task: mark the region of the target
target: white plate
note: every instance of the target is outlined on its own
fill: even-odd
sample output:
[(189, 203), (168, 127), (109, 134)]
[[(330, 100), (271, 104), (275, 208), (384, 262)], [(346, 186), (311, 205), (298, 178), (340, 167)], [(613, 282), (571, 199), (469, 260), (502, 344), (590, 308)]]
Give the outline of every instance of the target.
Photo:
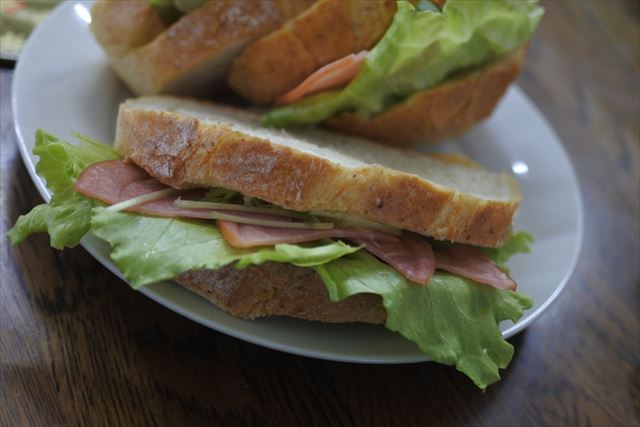
[[(543, 116), (518, 88), (512, 88), (491, 119), (464, 137), (446, 146), (447, 150), (464, 152), (492, 170), (513, 170), (519, 181), (524, 200), (514, 229), (530, 231), (535, 237), (532, 254), (515, 256), (509, 264), (513, 276), (519, 284), (519, 290), (532, 296), (536, 304), (516, 325), (504, 324), (503, 333), (506, 338), (524, 329), (543, 313), (560, 294), (573, 270), (582, 240), (582, 210), (578, 186), (572, 166), (560, 142)], [(35, 173), (35, 159), (31, 152), (36, 129), (42, 128), (61, 137), (71, 139), (71, 131), (77, 131), (103, 141), (112, 141), (118, 104), (130, 95), (109, 68), (105, 56), (88, 30), (89, 2), (67, 2), (55, 10), (31, 37), (18, 62), (13, 83), (13, 112), (22, 157), (36, 186), (45, 199), (50, 198), (44, 183)], [(414, 344), (380, 327), (368, 325), (330, 325), (280, 318), (245, 321), (231, 317), (198, 296), (170, 282), (166, 282), (142, 288), (144, 294), (188, 318), (219, 331), (257, 344), (292, 353), (332, 360), (372, 363), (400, 363), (422, 361), (425, 357)], [(90, 236), (82, 240), (83, 246), (106, 267), (122, 278), (108, 257), (108, 246)]]

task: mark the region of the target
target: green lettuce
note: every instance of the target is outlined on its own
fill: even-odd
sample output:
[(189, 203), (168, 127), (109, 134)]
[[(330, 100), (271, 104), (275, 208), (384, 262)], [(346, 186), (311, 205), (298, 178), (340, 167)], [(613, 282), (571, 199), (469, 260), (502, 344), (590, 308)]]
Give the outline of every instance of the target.
[(420, 11), (408, 2), (398, 2), (398, 10), (389, 28), (383, 37), (369, 53), (361, 71), (355, 79), (342, 90), (331, 91), (308, 97), (298, 102), (275, 109), (263, 116), (262, 121), (265, 125), (280, 127), (304, 124), (314, 124), (342, 111), (355, 111), (363, 115), (369, 116), (382, 112), (394, 103), (405, 99), (412, 94), (438, 84), (452, 74), (487, 63), (514, 50), (530, 38), (543, 13), (536, 0), (448, 0), (441, 13), (430, 9)]
[(483, 251), (499, 266), (504, 270), (508, 271), (506, 264), (510, 257), (518, 253), (530, 253), (530, 246), (534, 240), (530, 234), (525, 232), (519, 232), (512, 235), (508, 241), (502, 246), (498, 248), (482, 248)]
[(100, 161), (119, 159), (120, 155), (111, 147), (94, 140), (86, 136), (74, 134), (79, 141), (78, 145), (71, 144), (43, 130), (37, 130), (33, 154), (39, 156), (39, 160), (36, 166), (36, 173), (45, 180), (47, 186), (53, 194), (52, 201), (66, 200), (73, 197), (81, 197), (72, 191), (76, 179), (87, 166)]
[(241, 249), (233, 248), (227, 244), (218, 229), (211, 223), (156, 217), (109, 211), (105, 208), (94, 208), (91, 223), (91, 229), (96, 236), (108, 242), (112, 248), (111, 257), (117, 266), (134, 288), (147, 284), (171, 278), (190, 270), (203, 269), (216, 269), (236, 261), (236, 267), (241, 268), (251, 264), (261, 264), (268, 261), (285, 262), (300, 266), (308, 267), (328, 262), (361, 249), (339, 242), (329, 241), (313, 247), (285, 244), (264, 248)]
[(332, 301), (338, 301), (358, 293), (374, 293), (382, 296), (387, 315), (386, 328), (399, 333), (416, 344), (431, 360), (448, 365), (455, 365), (457, 369), (469, 376), (478, 387), (483, 389), (500, 379), (498, 369), (505, 369), (513, 355), (514, 347), (503, 339), (498, 324), (504, 320), (518, 321), (524, 310), (532, 307), (532, 300), (527, 296), (511, 291), (501, 290), (437, 270), (426, 287), (410, 282), (392, 268), (363, 251), (361, 251), (331, 262), (313, 267), (325, 283)]
[(7, 234), (11, 242), (15, 245), (20, 243), (30, 235), (34, 233), (47, 232), (50, 237), (50, 245), (57, 249), (61, 249), (77, 245), (90, 228), (90, 214), (94, 204), (91, 200), (81, 197), (77, 197), (57, 203), (43, 204), (34, 207), (27, 215), (21, 215)]
[(81, 171), (91, 164), (100, 161), (120, 158), (118, 153), (110, 147), (81, 135), (76, 135), (80, 142), (79, 146), (72, 144), (42, 130), (37, 130), (33, 154), (40, 156), (36, 168), (38, 175), (43, 178), (53, 194), (49, 204), (38, 205), (28, 214), (20, 216), (13, 227), (8, 232), (8, 237), (14, 245), (21, 242), (32, 233), (41, 232), (49, 232), (51, 246), (57, 249), (76, 246), (90, 228), (90, 210), (98, 203), (73, 192), (73, 186)]

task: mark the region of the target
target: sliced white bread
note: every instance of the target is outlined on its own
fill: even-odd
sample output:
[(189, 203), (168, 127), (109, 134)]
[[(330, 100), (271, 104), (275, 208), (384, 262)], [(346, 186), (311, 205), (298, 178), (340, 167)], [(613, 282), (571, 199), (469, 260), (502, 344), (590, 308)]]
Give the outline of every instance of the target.
[(490, 247), (498, 246), (508, 237), (513, 219), (520, 202), (516, 181), (507, 174), (489, 172), (460, 157), (436, 157), (373, 143), (365, 140), (316, 130), (292, 132), (261, 128), (255, 115), (248, 112), (212, 104), (174, 97), (143, 97), (125, 102), (120, 106), (115, 143), (119, 151), (162, 182), (177, 188), (210, 186), (231, 189), (297, 211), (324, 210), (353, 215), (439, 239)]

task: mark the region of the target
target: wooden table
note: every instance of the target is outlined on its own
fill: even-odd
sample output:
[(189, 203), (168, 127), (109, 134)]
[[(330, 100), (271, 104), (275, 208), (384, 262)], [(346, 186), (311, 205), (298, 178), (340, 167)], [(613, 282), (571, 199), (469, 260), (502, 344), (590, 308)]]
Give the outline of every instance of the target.
[(640, 322), (639, 249), (640, 31), (638, 2), (559, 1), (546, 3), (547, 14), (533, 44), (520, 83), (553, 124), (571, 156), (579, 176), (586, 213), (584, 245), (577, 269), (561, 299), (541, 319), (513, 340), (518, 352), (502, 380), (483, 394), (454, 369), (429, 363), (394, 366), (371, 366), (329, 362), (290, 355), (252, 345), (200, 326), (158, 305), (118, 280), (80, 247), (62, 252), (49, 249), (47, 236), (34, 236), (19, 247), (11, 248), (4, 234), (19, 215), (41, 201), (18, 155), (9, 103), (12, 70), (1, 70), (1, 211), (0, 425), (209, 425), (214, 424), (327, 425), (613, 425), (640, 425)]

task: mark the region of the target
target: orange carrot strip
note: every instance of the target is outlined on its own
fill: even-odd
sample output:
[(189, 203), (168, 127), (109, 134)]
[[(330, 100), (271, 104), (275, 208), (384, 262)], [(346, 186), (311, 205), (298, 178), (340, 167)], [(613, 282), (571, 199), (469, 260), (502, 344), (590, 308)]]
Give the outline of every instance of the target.
[(322, 67), (310, 75), (301, 83), (296, 87), (281, 96), (276, 100), (276, 104), (280, 105), (294, 102), (308, 95), (326, 90), (343, 86), (350, 82), (359, 72), (364, 62), (366, 56), (368, 52), (364, 50), (356, 54), (351, 54), (330, 63)]

